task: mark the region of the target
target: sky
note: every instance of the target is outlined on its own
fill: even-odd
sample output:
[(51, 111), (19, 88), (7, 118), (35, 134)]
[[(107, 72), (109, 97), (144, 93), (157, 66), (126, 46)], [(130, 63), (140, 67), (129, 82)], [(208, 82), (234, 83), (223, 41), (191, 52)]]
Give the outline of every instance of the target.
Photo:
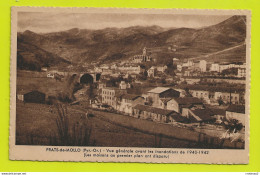
[(30, 30), (37, 33), (45, 33), (61, 31), (68, 30), (72, 28), (87, 29), (102, 29), (110, 27), (124, 28), (138, 25), (141, 26), (148, 26), (157, 25), (166, 28), (178, 28), (182, 27), (193, 28), (199, 28), (216, 24), (225, 20), (232, 16), (224, 15), (191, 15), (169, 14), (137, 14), (115, 13), (74, 13), (40, 12), (18, 12), (18, 32), (22, 32), (26, 30)]

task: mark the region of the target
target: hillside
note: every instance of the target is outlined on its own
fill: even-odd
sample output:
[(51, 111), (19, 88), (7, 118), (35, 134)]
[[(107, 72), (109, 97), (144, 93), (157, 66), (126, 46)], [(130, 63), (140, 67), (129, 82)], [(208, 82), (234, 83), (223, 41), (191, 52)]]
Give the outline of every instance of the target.
[(60, 66), (65, 66), (70, 64), (70, 61), (68, 61), (52, 53), (46, 51), (34, 45), (30, 44), (18, 39), (17, 50), (17, 68), (20, 69), (28, 70), (39, 71), (41, 70), (41, 67)]
[[(146, 27), (142, 26), (136, 26), (125, 28), (107, 28), (100, 30), (92, 30), (75, 28), (70, 30), (44, 34), (37, 34), (30, 31), (26, 31), (18, 34), (18, 42), (22, 41), (38, 47), (72, 62), (79, 64), (92, 61), (107, 62), (115, 61), (129, 58), (136, 54), (141, 54), (144, 47), (147, 47), (153, 57), (160, 61), (161, 60), (167, 59), (175, 57), (180, 58), (186, 58), (197, 57), (220, 51), (235, 46), (240, 45), (245, 41), (246, 33), (245, 16), (234, 16), (218, 24), (200, 29), (181, 28), (165, 29), (158, 26), (150, 26)], [(235, 52), (240, 57), (232, 56), (233, 52), (227, 52), (222, 58), (226, 61), (245, 61), (245, 47), (238, 47)], [(176, 51), (167, 48), (170, 46), (176, 49)]]

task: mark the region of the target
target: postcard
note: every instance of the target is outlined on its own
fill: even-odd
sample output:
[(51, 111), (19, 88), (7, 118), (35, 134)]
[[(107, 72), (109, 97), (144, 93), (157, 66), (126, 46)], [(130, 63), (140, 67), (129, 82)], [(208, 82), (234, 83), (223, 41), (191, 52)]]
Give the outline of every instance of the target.
[(10, 98), (10, 160), (52, 161), (116, 162), (173, 163), (236, 164), (248, 164), (249, 160), (250, 58), (250, 44), (251, 12), (247, 10), (154, 9), (100, 8), (84, 8), (12, 7), (11, 35)]

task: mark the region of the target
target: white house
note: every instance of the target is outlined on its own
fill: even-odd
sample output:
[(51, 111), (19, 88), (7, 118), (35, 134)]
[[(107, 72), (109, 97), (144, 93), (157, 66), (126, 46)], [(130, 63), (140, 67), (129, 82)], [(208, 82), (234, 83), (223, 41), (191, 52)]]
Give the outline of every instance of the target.
[(212, 65), (211, 63), (210, 71), (219, 72), (220, 70), (219, 64), (217, 63), (213, 63)]
[(154, 77), (155, 73), (155, 68), (152, 66), (151, 68), (147, 70), (148, 77)]
[(199, 65), (199, 69), (200, 67), (201, 72), (206, 72), (207, 65), (207, 61), (203, 60), (200, 60)]

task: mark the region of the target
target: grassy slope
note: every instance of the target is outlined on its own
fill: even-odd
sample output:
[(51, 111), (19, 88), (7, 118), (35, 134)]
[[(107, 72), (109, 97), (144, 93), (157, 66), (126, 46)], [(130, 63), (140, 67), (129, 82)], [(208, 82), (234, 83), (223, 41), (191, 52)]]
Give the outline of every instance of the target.
[[(17, 129), (16, 131), (17, 135), (17, 144), (30, 144), (30, 135), (34, 136), (34, 144), (49, 145), (49, 136), (57, 135), (57, 128), (55, 122), (56, 116), (57, 114), (55, 108), (53, 109), (53, 113), (49, 112), (49, 105), (36, 104), (30, 103), (24, 104), (17, 102), (17, 124), (16, 122)], [(131, 147), (154, 147), (155, 143), (155, 137), (152, 135), (146, 134), (129, 129), (124, 128), (99, 119), (94, 117), (89, 119), (89, 123), (92, 127), (91, 144), (95, 139), (96, 146), (102, 146)], [(184, 141), (175, 140), (164, 138), (163, 137), (161, 147), (185, 147), (189, 146), (188, 142)], [(69, 108), (70, 119), (70, 123), (72, 124), (80, 120), (80, 117), (85, 114)]]

